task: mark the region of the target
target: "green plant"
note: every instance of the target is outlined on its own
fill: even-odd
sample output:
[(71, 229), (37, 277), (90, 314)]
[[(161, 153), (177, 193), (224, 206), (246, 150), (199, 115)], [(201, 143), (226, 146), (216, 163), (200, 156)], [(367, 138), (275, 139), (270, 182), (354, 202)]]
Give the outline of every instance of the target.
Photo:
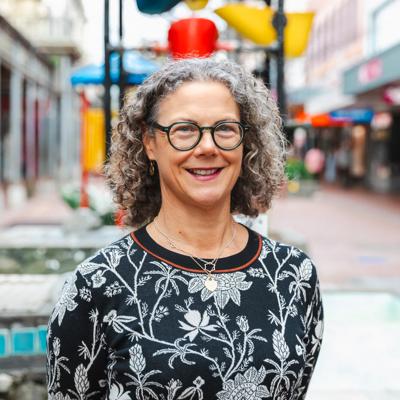
[(288, 159), (285, 166), (285, 172), (287, 176), (288, 180), (309, 180), (313, 179), (313, 175), (308, 172), (304, 163), (302, 160), (294, 159)]
[[(88, 189), (89, 199), (89, 208), (95, 212), (99, 216), (101, 220), (103, 225), (114, 225), (115, 206), (112, 201), (111, 195), (108, 191), (104, 189), (100, 189), (94, 186), (89, 185)], [(73, 209), (78, 209), (80, 206), (80, 189), (75, 186), (65, 186), (61, 191), (61, 196), (65, 203), (69, 205)]]
[(61, 195), (64, 202), (69, 205), (72, 209), (76, 209), (79, 208), (80, 202), (80, 193), (79, 189), (76, 189), (66, 188), (61, 191)]

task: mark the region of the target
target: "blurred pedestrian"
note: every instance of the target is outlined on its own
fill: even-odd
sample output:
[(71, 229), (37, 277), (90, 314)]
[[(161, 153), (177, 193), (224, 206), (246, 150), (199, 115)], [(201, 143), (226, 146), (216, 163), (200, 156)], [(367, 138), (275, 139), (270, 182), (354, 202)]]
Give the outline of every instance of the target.
[(366, 127), (362, 125), (358, 125), (354, 127), (352, 133), (352, 151), (351, 164), (349, 169), (353, 186), (354, 185), (362, 185), (365, 173), (365, 150), (366, 132)]
[(270, 207), (271, 199), (283, 182), (285, 142), (277, 109), (267, 88), (236, 64), (208, 59), (192, 59), (168, 63), (144, 82), (126, 103), (114, 136), (107, 173), (117, 204), (126, 211), (125, 224), (139, 228), (85, 260), (68, 279), (50, 320), (48, 339), (48, 391), (51, 398), (95, 399), (225, 399), (238, 398), (304, 399), (321, 345), (323, 313), (317, 276), (313, 263), (301, 250), (261, 236), (232, 219), (235, 213), (253, 216)]
[(347, 139), (342, 142), (338, 150), (337, 155), (337, 168), (338, 178), (343, 187), (349, 187), (351, 183), (350, 180), (351, 150), (351, 140)]
[(307, 152), (305, 156), (305, 165), (309, 173), (313, 174), (314, 175), (319, 179), (322, 172), (324, 168), (325, 162), (325, 158), (324, 154), (321, 149), (316, 148), (312, 148), (307, 151)]
[(337, 154), (335, 150), (334, 149), (330, 149), (327, 153), (325, 164), (324, 176), (324, 180), (327, 182), (332, 183), (336, 181), (336, 158)]

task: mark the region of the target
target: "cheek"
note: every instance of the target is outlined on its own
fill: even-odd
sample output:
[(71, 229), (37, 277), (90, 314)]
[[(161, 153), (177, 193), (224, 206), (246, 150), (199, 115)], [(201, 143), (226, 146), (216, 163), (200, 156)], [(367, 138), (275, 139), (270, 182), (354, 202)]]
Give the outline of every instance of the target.
[(244, 159), (243, 148), (242, 148), (239, 155), (238, 154), (237, 161), (237, 178), (242, 175), (243, 165)]
[(241, 170), (243, 162), (243, 148), (239, 148), (241, 149), (238, 149), (237, 153), (232, 154), (230, 160), (231, 164), (235, 166), (236, 169)]
[(179, 170), (181, 166), (186, 160), (189, 157), (184, 153), (180, 153), (176, 152), (172, 154), (167, 150), (169, 149), (165, 149), (159, 153), (158, 162), (159, 170), (161, 176), (165, 176), (174, 175), (178, 173), (183, 173), (184, 171)]

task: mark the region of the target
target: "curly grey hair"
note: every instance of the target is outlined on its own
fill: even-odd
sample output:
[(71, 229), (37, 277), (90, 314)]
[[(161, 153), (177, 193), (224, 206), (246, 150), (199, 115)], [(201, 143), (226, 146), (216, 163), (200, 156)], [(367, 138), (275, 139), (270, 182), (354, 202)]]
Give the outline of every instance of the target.
[(282, 132), (282, 125), (278, 110), (269, 90), (242, 67), (230, 61), (217, 61), (211, 58), (194, 58), (168, 62), (159, 70), (146, 79), (132, 96), (126, 98), (125, 105), (120, 114), (120, 119), (113, 133), (109, 162), (105, 169), (108, 184), (114, 193), (114, 200), (125, 215), (123, 223), (128, 226), (138, 226), (150, 222), (159, 212), (161, 204), (160, 184), (158, 174), (149, 175), (149, 161), (144, 148), (142, 137), (146, 127), (150, 127), (157, 119), (158, 107), (163, 98), (172, 93), (185, 82), (196, 81), (209, 81), (220, 82), (226, 86), (239, 106), (242, 123), (251, 126), (243, 141), (243, 157), (241, 173), (231, 193), (231, 212), (255, 217), (260, 212), (270, 208), (272, 199), (285, 180), (284, 165), (286, 153), (286, 140)]

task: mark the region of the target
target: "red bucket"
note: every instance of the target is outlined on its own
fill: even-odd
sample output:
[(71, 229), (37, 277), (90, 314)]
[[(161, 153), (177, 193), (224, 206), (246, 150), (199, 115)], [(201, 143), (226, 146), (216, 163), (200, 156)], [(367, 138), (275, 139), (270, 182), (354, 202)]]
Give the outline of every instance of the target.
[(216, 50), (216, 45), (218, 37), (218, 31), (214, 23), (210, 20), (202, 18), (189, 18), (177, 21), (171, 24), (168, 34), (169, 49), (173, 58), (208, 57)]

